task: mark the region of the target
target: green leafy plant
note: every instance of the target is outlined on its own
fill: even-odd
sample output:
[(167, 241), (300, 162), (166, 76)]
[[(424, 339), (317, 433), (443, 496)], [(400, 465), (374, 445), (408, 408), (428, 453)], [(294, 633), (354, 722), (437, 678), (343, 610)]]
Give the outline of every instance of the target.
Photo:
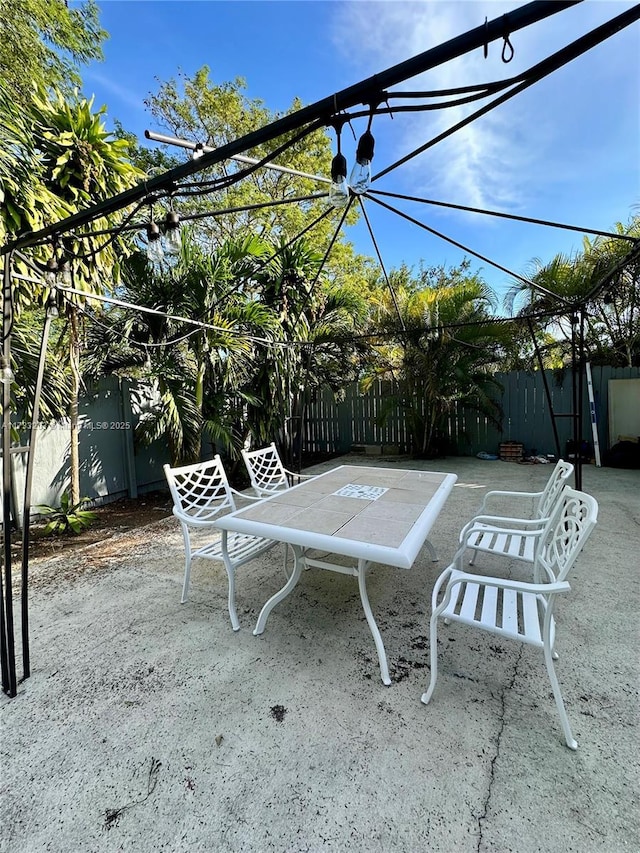
[(85, 529), (97, 518), (97, 513), (81, 508), (91, 501), (88, 497), (83, 498), (77, 503), (71, 506), (69, 492), (64, 492), (59, 508), (46, 505), (39, 505), (36, 509), (49, 520), (44, 529), (44, 535), (56, 535), (69, 533), (78, 534)]

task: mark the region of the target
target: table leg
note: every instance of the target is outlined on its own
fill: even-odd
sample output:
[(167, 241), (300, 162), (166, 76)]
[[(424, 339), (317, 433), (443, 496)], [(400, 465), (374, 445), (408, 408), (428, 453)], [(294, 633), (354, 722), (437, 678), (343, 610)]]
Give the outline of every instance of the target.
[(253, 634), (257, 636), (264, 632), (267, 620), (272, 609), (292, 592), (296, 585), (301, 575), (304, 566), (303, 549), (299, 546), (293, 545), (291, 546), (294, 556), (294, 565), (292, 573), (284, 587), (270, 598), (263, 607), (259, 615)]
[(424, 544), (429, 553), (430, 557), (433, 562), (438, 562), (438, 557), (436, 552), (431, 542), (427, 539)]
[(373, 615), (368, 598), (366, 587), (366, 572), (370, 564), (368, 560), (359, 559), (357, 573), (361, 599), (366, 618), (374, 640), (379, 660), (381, 676), (383, 683), (388, 686), (391, 684), (385, 651), (381, 636)]

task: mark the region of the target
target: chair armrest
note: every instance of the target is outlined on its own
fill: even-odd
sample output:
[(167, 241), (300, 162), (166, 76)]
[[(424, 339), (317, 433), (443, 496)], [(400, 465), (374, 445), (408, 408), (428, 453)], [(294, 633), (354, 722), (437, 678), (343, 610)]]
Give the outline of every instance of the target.
[(197, 519), (187, 514), (182, 512), (174, 506), (172, 511), (175, 517), (182, 523), (191, 527), (207, 528), (216, 526), (216, 521), (219, 516), (214, 516), (210, 519)]
[(477, 523), (481, 524), (496, 525), (503, 523), (511, 524), (514, 526), (521, 525), (524, 527), (543, 527), (548, 521), (550, 517), (544, 517), (532, 519), (523, 519), (518, 517), (483, 515), (476, 515), (468, 524)]
[(306, 475), (296, 472), (291, 471), (288, 469), (283, 469), (287, 477), (295, 478), (299, 480), (303, 480), (312, 479), (318, 475)]
[(259, 496), (248, 494), (244, 492), (239, 491), (230, 486), (228, 487), (232, 494), (240, 498), (250, 501), (259, 501), (264, 499)]
[(530, 537), (537, 538), (541, 536), (544, 531), (543, 527), (527, 530), (520, 528), (514, 528), (494, 526), (476, 526), (471, 522), (461, 531), (460, 538), (461, 546), (473, 548), (473, 545), (468, 545), (468, 541), (471, 535), (475, 533), (486, 533), (492, 530), (498, 533), (510, 535), (521, 535), (525, 534)]
[(479, 515), (469, 521), (461, 530), (459, 537), (460, 543), (475, 528), (476, 532), (487, 532), (487, 529), (494, 529), (498, 532), (509, 533), (533, 534), (535, 532), (540, 532), (545, 526), (549, 519), (545, 517), (537, 519), (523, 519), (499, 516)]
[(562, 594), (569, 592), (571, 588), (568, 581), (558, 581), (551, 583), (534, 583), (474, 574), (456, 571), (447, 583), (446, 591), (461, 583), (472, 583), (504, 589), (509, 589), (521, 592), (526, 592), (537, 595)]
[(499, 490), (491, 490), (485, 494), (479, 511), (481, 514), (484, 510), (488, 500), (494, 497), (507, 497), (513, 500), (525, 499), (529, 499), (529, 500), (541, 497), (542, 492), (522, 492)]

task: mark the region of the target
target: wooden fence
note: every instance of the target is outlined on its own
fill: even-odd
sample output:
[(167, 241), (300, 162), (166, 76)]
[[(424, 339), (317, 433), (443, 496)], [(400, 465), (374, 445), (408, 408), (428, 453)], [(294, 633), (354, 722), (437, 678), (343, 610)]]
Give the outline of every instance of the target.
[[(367, 394), (360, 394), (356, 384), (349, 386), (339, 400), (328, 389), (319, 392), (308, 408), (303, 440), (303, 452), (335, 453), (346, 452), (355, 446), (379, 447), (381, 451), (410, 452), (410, 440), (401, 405), (391, 405), (397, 390), (391, 383), (379, 381)], [(474, 455), (481, 451), (496, 453), (501, 442), (510, 441), (522, 442), (526, 451), (544, 454), (556, 452), (552, 423), (542, 375), (539, 371), (520, 371), (495, 375), (503, 390), (497, 397), (504, 413), (500, 430), (483, 417), (465, 407), (456, 407), (447, 418), (444, 433), (451, 452), (461, 455)], [(608, 423), (608, 380), (613, 379), (639, 378), (640, 368), (592, 367), (592, 375), (595, 403), (595, 413), (601, 449), (609, 446)], [(571, 371), (546, 371), (554, 413), (567, 415), (572, 412), (573, 383)], [(556, 418), (561, 453), (565, 452), (566, 444), (573, 436), (572, 417)], [(586, 383), (583, 377), (583, 439), (592, 442), (591, 415)], [(381, 414), (389, 409), (387, 416), (381, 423)]]
[[(150, 447), (134, 446), (133, 433), (138, 420), (153, 402), (151, 389), (111, 377), (84, 395), (80, 405), (81, 493), (100, 503), (165, 487), (162, 463), (168, 461), (167, 445), (159, 440)], [(302, 443), (303, 452), (342, 453), (357, 445), (380, 451), (409, 452), (409, 436), (400, 406), (393, 407), (385, 425), (380, 424), (380, 416), (392, 400), (394, 389), (390, 384), (379, 383), (368, 393), (362, 396), (355, 385), (348, 387), (339, 401), (328, 391), (320, 392), (309, 408)], [(446, 437), (450, 443), (449, 452), (461, 455), (473, 455), (480, 451), (496, 452), (500, 442), (511, 440), (521, 442), (528, 451), (535, 449), (540, 453), (555, 453), (552, 427), (541, 375), (535, 371), (497, 375), (503, 389), (500, 400), (505, 415), (501, 431), (473, 412), (462, 409), (452, 412), (446, 423)], [(69, 479), (69, 423), (62, 422), (48, 425), (39, 432), (33, 483), (33, 504), (58, 505)], [(640, 379), (640, 368), (618, 369), (595, 366), (592, 370), (595, 396), (595, 407), (601, 448), (608, 448), (608, 379)], [(571, 372), (563, 374), (548, 373), (554, 409), (558, 413), (571, 412), (572, 386)], [(25, 475), (26, 456), (22, 446), (12, 450), (13, 516), (19, 520)], [(570, 417), (557, 421), (562, 453), (573, 433)], [(587, 392), (584, 387), (583, 437), (591, 442), (591, 424)]]

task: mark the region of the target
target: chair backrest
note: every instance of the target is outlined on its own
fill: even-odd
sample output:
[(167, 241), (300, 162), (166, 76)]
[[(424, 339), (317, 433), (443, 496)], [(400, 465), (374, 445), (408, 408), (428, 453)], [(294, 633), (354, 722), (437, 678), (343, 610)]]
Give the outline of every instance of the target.
[(555, 507), (566, 484), (568, 479), (572, 474), (574, 470), (574, 465), (561, 459), (556, 464), (542, 493), (538, 501), (536, 512), (537, 518), (545, 518), (549, 516)]
[(252, 486), (259, 495), (268, 495), (286, 490), (290, 487), (286, 472), (274, 442), (266, 447), (252, 451), (242, 450), (242, 454), (250, 479)]
[(220, 456), (216, 455), (213, 460), (180, 467), (172, 468), (168, 465), (163, 466), (174, 503), (174, 507), (198, 523), (213, 521), (216, 516), (234, 511), (236, 508)]
[(541, 568), (547, 576), (544, 580), (564, 581), (597, 522), (598, 510), (598, 502), (591, 496), (584, 492), (565, 486), (560, 500), (550, 521), (546, 526), (537, 556), (536, 574), (539, 578)]

